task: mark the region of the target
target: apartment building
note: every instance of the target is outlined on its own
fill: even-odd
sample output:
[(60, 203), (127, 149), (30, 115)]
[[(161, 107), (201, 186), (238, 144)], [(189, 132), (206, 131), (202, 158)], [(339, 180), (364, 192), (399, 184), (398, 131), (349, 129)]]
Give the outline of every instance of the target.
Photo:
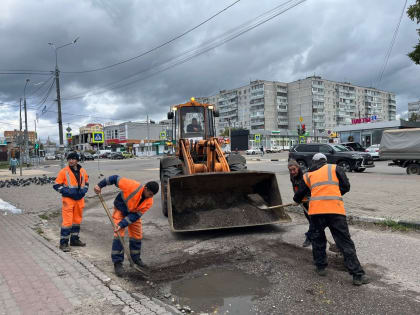
[(409, 119), (412, 115), (413, 114), (417, 114), (415, 115), (420, 116), (420, 100), (416, 102), (414, 102), (408, 103), (408, 117)]
[[(19, 134), (21, 134), (22, 141), (23, 141), (24, 135), (24, 131), (14, 130), (12, 131), (4, 131), (4, 137), (5, 137), (7, 142), (10, 143), (16, 143), (18, 142)], [(37, 138), (37, 133), (33, 131), (28, 131), (28, 141), (33, 144), (34, 143), (36, 142)]]
[(257, 81), (251, 81), (249, 85), (229, 90), (223, 90), (214, 96), (196, 98), (198, 101), (213, 104), (219, 110), (220, 116), (216, 122), (217, 133), (222, 133), (227, 127), (248, 129), (253, 133), (257, 133), (262, 130), (275, 130), (288, 128), (288, 115), (287, 84), (273, 81), (255, 80)]
[(215, 105), (221, 115), (216, 121), (217, 132), (221, 133), (228, 127), (249, 129), (251, 134), (278, 131), (296, 131), (301, 122), (306, 125), (306, 129), (313, 137), (327, 137), (329, 132), (336, 126), (352, 124), (355, 119), (367, 118), (376, 121), (387, 121), (396, 119), (396, 109), (395, 94), (393, 93), (372, 88), (357, 86), (347, 82), (337, 82), (324, 79), (319, 76), (313, 76), (289, 83), (261, 80), (251, 81), (249, 85), (229, 90), (222, 90), (218, 94), (207, 97), (196, 98), (197, 100)]
[(396, 109), (395, 94), (393, 93), (372, 88), (357, 86), (347, 82), (342, 83), (323, 79), (318, 76), (314, 76), (292, 82), (288, 84), (289, 118), (289, 128), (293, 130), (297, 129), (300, 124), (300, 117), (302, 117), (302, 123), (306, 124), (306, 129), (315, 136), (324, 136), (336, 126), (352, 124), (354, 119), (363, 118), (368, 118), (377, 121), (387, 121), (396, 119)]

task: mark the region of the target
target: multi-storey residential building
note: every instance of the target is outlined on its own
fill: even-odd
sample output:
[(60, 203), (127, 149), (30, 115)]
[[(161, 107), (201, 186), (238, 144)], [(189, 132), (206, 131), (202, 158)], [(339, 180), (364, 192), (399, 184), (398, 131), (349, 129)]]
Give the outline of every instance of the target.
[[(24, 131), (14, 130), (12, 131), (4, 131), (4, 137), (5, 137), (7, 142), (10, 143), (17, 143), (18, 141), (19, 134), (21, 133), (22, 137), (22, 141), (24, 136)], [(36, 142), (37, 138), (37, 133), (33, 131), (28, 131), (28, 141), (33, 144), (34, 143)]]
[(418, 118), (419, 116), (420, 118), (420, 100), (416, 102), (414, 102), (408, 103), (408, 118), (410, 119), (413, 114), (416, 114)]
[(306, 124), (306, 129), (315, 136), (326, 136), (326, 131), (330, 131), (335, 127), (339, 125), (346, 125), (352, 123), (352, 119), (374, 117), (374, 120), (380, 121), (395, 120), (396, 116), (396, 111), (395, 94), (371, 88), (356, 86), (346, 82), (344, 83), (325, 80), (318, 76), (313, 76), (302, 80), (298, 80), (288, 84), (289, 118), (289, 126), (292, 130), (297, 129), (300, 124), (300, 117), (302, 117), (302, 123)]
[(213, 104), (218, 108), (220, 115), (216, 123), (217, 131), (220, 133), (230, 126), (234, 128), (242, 128), (257, 132), (259, 130), (276, 130), (279, 128), (287, 129), (288, 122), (287, 119), (287, 84), (278, 82), (260, 80), (256, 80), (245, 86), (230, 90), (223, 90), (214, 96), (197, 98), (198, 101)]
[(221, 115), (216, 121), (216, 126), (218, 133), (223, 132), (228, 126), (249, 129), (251, 134), (261, 134), (267, 138), (280, 137), (284, 143), (285, 138), (296, 138), (298, 126), (305, 124), (311, 138), (328, 137), (328, 131), (332, 131), (336, 126), (352, 124), (357, 118), (372, 118), (377, 121), (395, 120), (396, 114), (395, 94), (373, 88), (360, 87), (349, 83), (336, 82), (324, 79), (318, 76), (314, 76), (288, 83), (261, 80), (251, 81), (249, 85), (229, 90), (222, 90), (218, 94), (207, 97), (197, 98), (197, 100), (215, 105)]

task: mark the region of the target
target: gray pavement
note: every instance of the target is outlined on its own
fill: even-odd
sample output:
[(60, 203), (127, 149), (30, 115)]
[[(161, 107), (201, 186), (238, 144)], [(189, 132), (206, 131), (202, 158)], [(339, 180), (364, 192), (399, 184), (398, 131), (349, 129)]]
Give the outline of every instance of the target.
[(75, 259), (71, 255), (63, 253), (35, 232), (39, 223), (39, 218), (27, 214), (13, 215), (7, 213), (0, 215), (0, 250), (2, 259), (0, 265), (0, 314), (141, 314), (172, 314), (163, 307), (140, 293), (130, 295), (125, 290), (118, 286), (107, 276), (89, 262), (81, 258)]

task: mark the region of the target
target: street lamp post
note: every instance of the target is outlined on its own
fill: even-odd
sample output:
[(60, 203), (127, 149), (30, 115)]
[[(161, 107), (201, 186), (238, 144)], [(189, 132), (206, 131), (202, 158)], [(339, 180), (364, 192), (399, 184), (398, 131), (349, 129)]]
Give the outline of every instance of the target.
[(23, 93), (24, 93), (24, 104), (25, 122), (24, 140), (25, 142), (25, 156), (27, 167), (29, 167), (29, 163), (28, 162), (29, 158), (28, 149), (28, 131), (27, 114), (26, 95), (26, 88), (30, 80), (31, 79), (26, 79), (26, 80)]
[(61, 168), (64, 168), (64, 143), (63, 134), (62, 117), (61, 106), (60, 87), (59, 78), (58, 57), (58, 50), (62, 48), (76, 43), (79, 38), (80, 37), (76, 37), (72, 42), (56, 47), (54, 43), (51, 43), (53, 42), (47, 43), (54, 49), (55, 55), (55, 78), (56, 82), (57, 104), (58, 119), (59, 131), (59, 139), (61, 155)]

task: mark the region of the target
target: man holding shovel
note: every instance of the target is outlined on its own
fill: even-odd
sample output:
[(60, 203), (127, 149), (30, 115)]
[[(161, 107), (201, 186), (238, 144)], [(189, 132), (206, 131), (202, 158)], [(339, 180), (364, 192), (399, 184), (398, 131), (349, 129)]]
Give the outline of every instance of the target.
[(353, 277), (353, 284), (358, 286), (369, 283), (370, 279), (366, 276), (357, 256), (355, 246), (350, 237), (342, 195), (350, 191), (350, 184), (344, 170), (337, 166), (332, 164), (327, 164), (327, 157), (321, 153), (316, 153), (312, 159), (312, 165), (309, 171), (303, 175), (304, 182), (300, 184), (298, 189), (293, 198), (295, 202), (300, 203), (303, 199), (310, 191), (309, 205), (309, 209), (308, 213), (315, 230), (312, 239), (312, 246), (313, 256), (316, 267), (316, 272), (321, 276), (326, 276), (327, 261), (325, 228), (329, 228), (334, 239), (337, 245), (344, 257), (344, 263), (348, 271)]
[(137, 181), (115, 175), (113, 175), (99, 182), (94, 188), (95, 193), (100, 194), (102, 188), (108, 185), (116, 185), (121, 191), (114, 200), (114, 212), (112, 217), (116, 226), (112, 246), (111, 257), (114, 264), (115, 274), (120, 277), (123, 275), (123, 270), (124, 250), (117, 234), (118, 232), (123, 238), (125, 228), (128, 226), (130, 255), (134, 263), (145, 270), (147, 267), (142, 261), (140, 257), (142, 234), (142, 225), (141, 216), (149, 210), (153, 204), (153, 197), (159, 190), (158, 182), (152, 181), (143, 186)]

